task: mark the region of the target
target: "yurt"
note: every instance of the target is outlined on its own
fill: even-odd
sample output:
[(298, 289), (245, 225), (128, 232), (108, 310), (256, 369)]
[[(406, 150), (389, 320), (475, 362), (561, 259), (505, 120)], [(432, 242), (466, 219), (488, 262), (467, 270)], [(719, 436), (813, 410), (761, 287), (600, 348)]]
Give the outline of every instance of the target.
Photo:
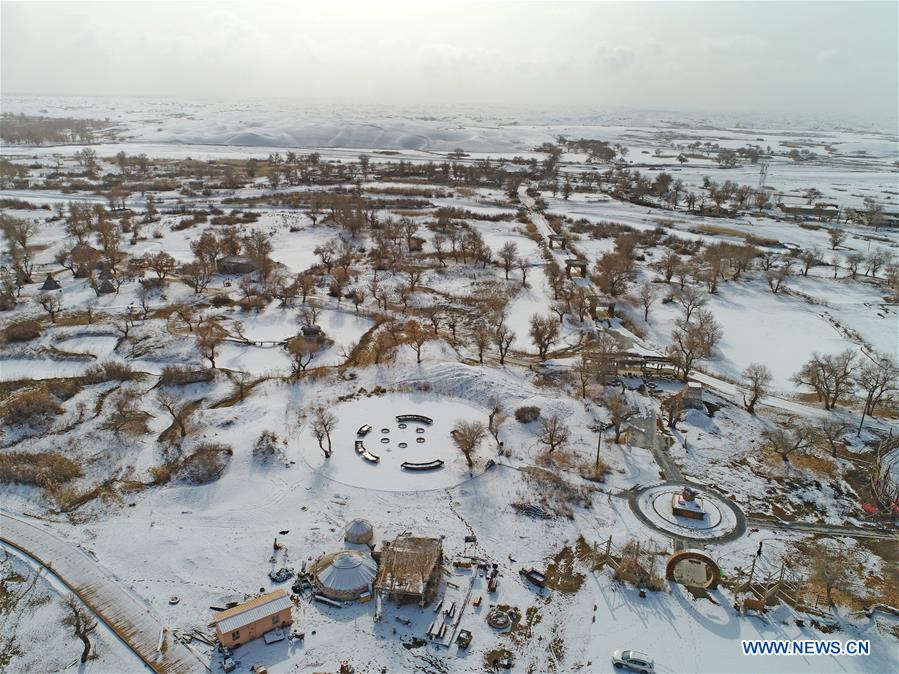
[(342, 601), (355, 600), (365, 593), (370, 591), (372, 583), (377, 572), (377, 565), (370, 555), (362, 551), (356, 550), (342, 550), (324, 556), (313, 565), (311, 571), (315, 581), (316, 589), (322, 594), (329, 598)]
[(355, 519), (348, 523), (345, 529), (345, 542), (355, 544), (367, 544), (371, 542), (373, 538), (373, 528), (370, 522), (364, 519)]

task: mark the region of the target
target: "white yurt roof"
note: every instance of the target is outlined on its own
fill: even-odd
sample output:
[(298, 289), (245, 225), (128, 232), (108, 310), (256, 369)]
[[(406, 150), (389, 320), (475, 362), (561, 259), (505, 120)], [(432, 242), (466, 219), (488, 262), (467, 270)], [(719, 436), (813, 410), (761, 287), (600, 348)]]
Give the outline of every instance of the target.
[(373, 538), (373, 528), (370, 522), (364, 519), (355, 519), (348, 523), (345, 529), (345, 540), (355, 543), (367, 543)]
[(370, 555), (357, 550), (344, 550), (324, 556), (315, 566), (314, 573), (323, 593), (341, 596), (356, 596), (368, 590), (377, 573), (377, 565)]

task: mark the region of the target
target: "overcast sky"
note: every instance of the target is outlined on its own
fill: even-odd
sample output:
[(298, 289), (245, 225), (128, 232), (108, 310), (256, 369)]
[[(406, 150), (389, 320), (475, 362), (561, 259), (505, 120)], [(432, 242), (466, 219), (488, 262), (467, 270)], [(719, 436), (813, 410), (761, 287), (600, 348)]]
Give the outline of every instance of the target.
[(499, 3), (235, 3), (215, 2), (23, 3), (2, 1), (1, 87), (4, 94), (91, 94), (108, 95), (282, 97), (311, 102), (403, 104), (411, 103), (544, 104), (855, 114), (889, 118), (897, 115), (897, 2), (870, 3), (852, 2), (757, 3), (753, 2)]

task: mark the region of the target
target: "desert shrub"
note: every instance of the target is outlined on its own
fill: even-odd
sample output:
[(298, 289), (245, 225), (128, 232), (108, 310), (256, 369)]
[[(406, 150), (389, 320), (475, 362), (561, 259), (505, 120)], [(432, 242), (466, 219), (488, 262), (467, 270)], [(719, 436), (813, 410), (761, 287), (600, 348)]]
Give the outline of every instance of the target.
[(57, 400), (44, 388), (39, 388), (26, 391), (6, 401), (3, 417), (7, 424), (11, 425), (22, 424), (29, 424), (33, 426), (39, 426), (44, 424), (53, 416), (62, 413), (63, 409)]
[(169, 365), (164, 368), (160, 376), (159, 385), (184, 385), (211, 381), (214, 377), (214, 371), (207, 369), (196, 369), (185, 366), (175, 365)]
[(90, 384), (95, 384), (110, 381), (131, 381), (137, 379), (140, 375), (128, 365), (124, 363), (116, 361), (107, 361), (102, 363), (91, 365), (85, 370), (84, 377), (86, 382)]
[(0, 483), (15, 483), (45, 487), (61, 484), (72, 480), (83, 475), (80, 467), (62, 454), (54, 452), (33, 453), (12, 451), (0, 454)]
[(213, 482), (219, 479), (230, 461), (233, 454), (233, 449), (225, 444), (210, 442), (205, 442), (198, 445), (193, 452), (180, 460), (172, 473), (173, 477), (181, 481), (197, 484), (205, 484)]
[(150, 474), (155, 484), (166, 484), (171, 480), (173, 471), (177, 467), (176, 464), (170, 463), (164, 463), (150, 469)]
[(535, 406), (522, 406), (515, 410), (515, 419), (521, 423), (529, 423), (537, 420), (540, 416), (541, 411), (539, 407)]
[(593, 488), (580, 484), (573, 484), (548, 470), (535, 467), (529, 467), (523, 470), (529, 487), (521, 494), (521, 499), (517, 502), (535, 504), (553, 516), (562, 516), (573, 519), (575, 507), (591, 507)]
[(260, 295), (253, 295), (253, 296), (245, 298), (237, 302), (237, 304), (243, 312), (260, 312), (265, 308), (268, 302), (264, 296)]
[(263, 431), (257, 439), (254, 445), (252, 452), (253, 458), (261, 463), (267, 463), (274, 460), (284, 460), (283, 450), (284, 442), (277, 434), (271, 431)]
[(71, 379), (58, 379), (48, 381), (46, 385), (47, 390), (54, 396), (61, 400), (68, 400), (82, 390), (81, 386), (78, 382)]
[(148, 277), (140, 281), (141, 285), (151, 291), (165, 289), (168, 283), (168, 279), (153, 277)]
[(41, 333), (41, 327), (37, 321), (29, 320), (12, 324), (6, 327), (3, 332), (4, 337), (7, 342), (20, 342), (29, 341), (38, 337)]
[(233, 305), (234, 303), (230, 296), (224, 293), (218, 293), (214, 295), (210, 301), (210, 303), (213, 307), (220, 308)]

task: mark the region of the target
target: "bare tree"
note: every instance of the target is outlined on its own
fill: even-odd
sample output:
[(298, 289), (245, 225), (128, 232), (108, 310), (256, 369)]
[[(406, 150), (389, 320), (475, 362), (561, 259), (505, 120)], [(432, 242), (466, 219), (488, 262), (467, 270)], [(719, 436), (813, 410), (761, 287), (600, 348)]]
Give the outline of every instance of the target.
[(510, 271), (516, 263), (518, 258), (518, 249), (516, 243), (511, 241), (505, 243), (501, 248), (499, 252), (499, 258), (505, 273), (505, 279), (508, 280)]
[(545, 360), (550, 347), (559, 337), (559, 326), (552, 316), (540, 316), (535, 314), (531, 317), (529, 334), (537, 347), (540, 360)]
[(541, 418), (541, 430), (538, 438), (541, 443), (547, 446), (549, 454), (566, 444), (569, 438), (569, 430), (562, 419), (557, 415), (550, 416)]
[(219, 347), (228, 334), (218, 321), (214, 319), (205, 319), (197, 325), (195, 332), (197, 345), (202, 356), (210, 361), (211, 368), (215, 369), (216, 365), (215, 361)]
[(814, 390), (819, 400), (824, 403), (825, 409), (829, 410), (833, 408), (842, 397), (852, 391), (855, 384), (852, 377), (855, 361), (854, 353), (848, 349), (840, 353), (821, 355), (813, 352), (813, 357), (791, 379), (797, 385), (806, 386)]
[(644, 310), (644, 321), (648, 322), (648, 317), (651, 306), (656, 302), (657, 297), (652, 284), (647, 282), (642, 284), (639, 288), (637, 296)]
[(180, 437), (184, 439), (187, 435), (187, 404), (182, 403), (181, 399), (170, 391), (162, 390), (157, 393), (157, 399), (159, 403), (171, 416), (174, 424), (176, 424), (179, 430)]
[(165, 279), (169, 274), (173, 273), (177, 265), (175, 259), (168, 253), (163, 251), (154, 254), (152, 253), (146, 256), (146, 260), (149, 266), (156, 274), (158, 278)]
[[(318, 443), (326, 458), (330, 458), (332, 451), (331, 433), (336, 427), (337, 421), (337, 417), (323, 406), (319, 406), (314, 410), (311, 423), (313, 433)], [(327, 442), (327, 450), (324, 446), (325, 439)]]
[(763, 437), (769, 442), (773, 449), (779, 453), (784, 462), (789, 462), (789, 456), (794, 453), (808, 448), (813, 444), (815, 436), (814, 429), (804, 424), (785, 429), (777, 428), (763, 432)]
[(896, 363), (889, 355), (873, 353), (870, 360), (865, 360), (856, 372), (853, 379), (855, 384), (864, 394), (864, 406), (858, 429), (859, 436), (866, 415), (873, 415), (875, 408), (885, 396), (897, 390), (897, 379), (899, 379), (899, 368)]
[(816, 430), (819, 438), (827, 443), (833, 457), (837, 458), (837, 448), (846, 433), (850, 428), (850, 424), (844, 421), (834, 417), (828, 417), (819, 424)]
[(765, 271), (765, 278), (773, 294), (778, 294), (782, 288), (784, 283), (792, 274), (792, 261), (788, 260), (783, 260), (779, 266)]
[(707, 299), (701, 289), (691, 286), (685, 286), (679, 292), (674, 295), (674, 300), (683, 307), (685, 321), (689, 322), (692, 317), (694, 311), (702, 307), (707, 303)]
[(433, 337), (432, 333), (416, 320), (410, 320), (404, 326), (404, 332), (409, 345), (416, 354), (416, 362), (420, 364), (423, 345)]
[(451, 433), (454, 442), (464, 455), (469, 468), (474, 467), (473, 455), (476, 450), (486, 435), (487, 430), (483, 423), (476, 421), (468, 421), (458, 420)]
[(471, 338), (477, 350), (479, 363), (483, 365), (483, 356), (484, 352), (491, 343), (492, 333), (485, 321), (480, 320), (475, 322), (471, 329)]
[(502, 445), (499, 439), (499, 430), (501, 426), (507, 418), (503, 405), (498, 399), (491, 400), (491, 410), (488, 417), (488, 422), (487, 429), (500, 449)]
[(665, 282), (670, 284), (672, 279), (679, 271), (683, 264), (679, 255), (674, 250), (667, 250), (661, 259), (654, 266), (662, 275)]
[(752, 363), (743, 370), (742, 375), (743, 403), (750, 414), (755, 414), (755, 409), (756, 405), (760, 399), (768, 394), (769, 387), (773, 377), (772, 373), (765, 365), (757, 363)]
[(298, 376), (300, 372), (304, 372), (322, 346), (321, 340), (313, 338), (308, 338), (303, 335), (297, 335), (288, 341), (286, 347), (291, 360), (292, 372), (294, 376)]
[(40, 305), (48, 314), (52, 322), (55, 323), (56, 317), (61, 310), (61, 298), (59, 293), (42, 292), (38, 297), (37, 300)]
[(631, 257), (620, 252), (611, 252), (601, 257), (597, 262), (597, 275), (596, 279), (599, 286), (606, 294), (615, 297), (624, 292), (634, 277), (634, 263)]
[(601, 401), (603, 405), (609, 413), (611, 425), (615, 432), (615, 443), (619, 443), (622, 428), (625, 423), (632, 417), (637, 414), (638, 410), (628, 401), (624, 394), (619, 391), (604, 394)]
[(83, 648), (80, 660), (82, 664), (87, 662), (90, 657), (92, 647), (90, 639), (90, 634), (96, 630), (98, 626), (97, 620), (89, 613), (87, 609), (76, 595), (70, 594), (65, 602), (65, 606), (68, 610), (68, 614), (63, 620), (64, 624), (72, 628), (76, 637), (82, 642)]
[(807, 556), (811, 561), (811, 575), (813, 579), (824, 585), (828, 602), (832, 606), (834, 605), (833, 590), (846, 582), (854, 565), (842, 550), (836, 551), (819, 543), (816, 550)]
[(494, 343), (498, 350), (500, 358), (500, 365), (504, 365), (506, 357), (515, 338), (515, 333), (503, 323), (500, 323), (493, 332), (493, 337)]
[(201, 262), (196, 261), (182, 265), (182, 277), (185, 282), (193, 288), (195, 293), (199, 294), (203, 292), (211, 280), (214, 269)]
[(682, 319), (677, 320), (672, 335), (672, 345), (668, 347), (667, 351), (672, 360), (681, 373), (682, 378), (685, 382), (697, 361), (709, 357), (722, 336), (722, 330), (710, 311), (699, 309), (695, 315), (696, 321), (688, 322)]
[(572, 376), (578, 386), (580, 397), (586, 400), (588, 386), (595, 377), (597, 373), (597, 364), (593, 354), (586, 350), (582, 350), (578, 358), (575, 362), (571, 369)]
[(844, 230), (837, 228), (828, 229), (829, 240), (831, 245), (831, 249), (835, 250), (845, 241), (847, 234)]

